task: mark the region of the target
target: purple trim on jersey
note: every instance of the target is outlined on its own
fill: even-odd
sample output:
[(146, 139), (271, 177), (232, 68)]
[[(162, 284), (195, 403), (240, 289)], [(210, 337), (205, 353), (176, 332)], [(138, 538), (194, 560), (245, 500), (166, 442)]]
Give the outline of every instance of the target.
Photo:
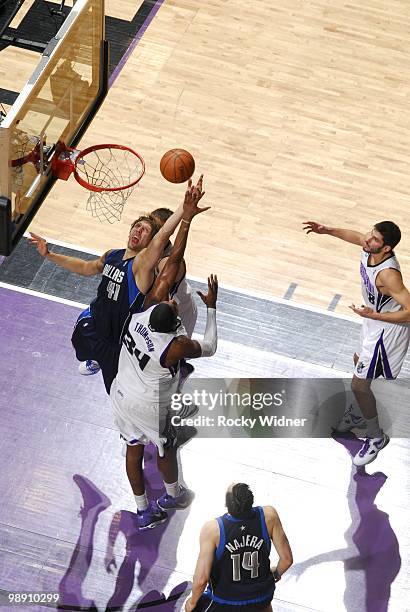
[(162, 353), (159, 360), (160, 364), (164, 369), (168, 369), (173, 377), (174, 376), (175, 376), (177, 370), (178, 369), (172, 366), (170, 367), (164, 365), (164, 361), (167, 355), (169, 349), (172, 343), (176, 338), (177, 337), (173, 337), (170, 341)]
[(393, 378), (386, 351), (384, 346), (383, 339), (384, 330), (383, 330), (375, 346), (374, 352), (368, 371), (366, 378), (369, 379), (374, 379), (377, 371), (377, 366), (381, 357), (382, 361), (383, 371), (384, 378), (389, 379), (393, 379)]
[(262, 507), (258, 506), (257, 508), (258, 512), (259, 512), (261, 525), (263, 538), (268, 549), (268, 553), (270, 553), (271, 547), (271, 540), (268, 533), (265, 517), (264, 512)]
[(219, 543), (215, 553), (216, 558), (219, 560), (222, 556), (226, 541), (226, 538), (224, 526), (223, 522), (222, 517), (219, 517), (215, 520), (217, 520), (219, 527), (220, 538), (219, 539)]
[(366, 268), (361, 261), (360, 266), (360, 273), (362, 280), (363, 283), (369, 293), (373, 295), (375, 294), (375, 290), (367, 274)]
[(377, 291), (378, 295), (377, 294), (376, 310), (377, 312), (381, 312), (381, 311), (386, 304), (392, 299), (391, 296), (388, 296), (383, 294)]

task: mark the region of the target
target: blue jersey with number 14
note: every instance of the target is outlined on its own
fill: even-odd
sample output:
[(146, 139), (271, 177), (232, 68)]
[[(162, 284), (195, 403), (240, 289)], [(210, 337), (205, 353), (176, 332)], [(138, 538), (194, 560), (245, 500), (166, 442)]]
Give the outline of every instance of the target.
[(266, 526), (263, 507), (253, 507), (248, 517), (239, 519), (227, 514), (217, 519), (220, 533), (219, 544), (215, 552), (209, 584), (204, 595), (217, 603), (229, 605), (250, 605), (260, 603), (271, 598), (275, 589), (275, 582), (270, 567), (269, 555), (271, 546), (271, 542)]

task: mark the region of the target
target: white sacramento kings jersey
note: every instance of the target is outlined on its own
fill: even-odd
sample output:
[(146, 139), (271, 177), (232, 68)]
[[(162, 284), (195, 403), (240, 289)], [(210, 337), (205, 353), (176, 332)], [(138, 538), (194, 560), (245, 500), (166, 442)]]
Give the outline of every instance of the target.
[(376, 278), (380, 271), (391, 268), (400, 271), (400, 266), (394, 254), (379, 264), (374, 265), (368, 264), (369, 253), (362, 251), (360, 270), (362, 293), (364, 304), (373, 310), (379, 313), (392, 312), (400, 310), (401, 306), (398, 302), (391, 297), (383, 294), (378, 291), (376, 284)]
[(176, 392), (179, 380), (178, 371), (178, 365), (174, 368), (169, 368), (162, 365), (161, 360), (165, 355), (167, 349), (172, 341), (178, 336), (185, 335), (185, 328), (181, 325), (176, 331), (167, 333), (154, 332), (149, 329), (149, 319), (154, 306), (143, 312), (135, 314), (131, 317), (128, 329), (123, 338), (123, 343), (120, 354), (117, 378), (120, 388), (137, 402), (142, 402), (146, 405), (168, 405), (172, 394)]

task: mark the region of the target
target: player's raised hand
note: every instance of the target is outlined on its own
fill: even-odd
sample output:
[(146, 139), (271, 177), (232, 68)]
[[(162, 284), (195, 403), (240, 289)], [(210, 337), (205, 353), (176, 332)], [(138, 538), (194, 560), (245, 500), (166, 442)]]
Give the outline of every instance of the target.
[(192, 181), (193, 180), (189, 179), (187, 189), (185, 195), (183, 207), (183, 219), (187, 221), (191, 221), (196, 215), (209, 210), (210, 207), (199, 208), (198, 203), (205, 193), (202, 188), (203, 184), (203, 175), (201, 175), (196, 185), (194, 186), (192, 185)]
[(49, 252), (47, 242), (44, 238), (31, 232), (30, 231), (30, 236), (28, 239), (29, 243), (36, 247), (39, 254), (43, 256), (44, 258)]
[(217, 276), (211, 274), (208, 278), (208, 290), (207, 294), (203, 294), (202, 292), (198, 291), (197, 293), (208, 308), (216, 308), (217, 297), (218, 291), (218, 283)]
[(312, 221), (307, 221), (303, 222), (303, 226), (304, 225), (303, 229), (306, 233), (307, 234), (311, 233), (324, 234), (328, 233), (329, 229), (329, 228), (322, 224)]

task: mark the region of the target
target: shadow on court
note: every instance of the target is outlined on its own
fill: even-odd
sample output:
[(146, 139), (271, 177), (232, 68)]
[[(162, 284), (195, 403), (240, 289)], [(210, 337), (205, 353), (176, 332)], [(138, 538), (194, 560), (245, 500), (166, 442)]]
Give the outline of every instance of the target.
[[(116, 574), (115, 588), (105, 607), (97, 606), (95, 601), (84, 596), (82, 590), (93, 557), (94, 537), (99, 515), (111, 505), (111, 500), (91, 481), (82, 475), (74, 475), (73, 479), (83, 496), (83, 506), (80, 513), (82, 519), (80, 533), (67, 570), (59, 585), (60, 601), (58, 610), (119, 611), (133, 603), (128, 601), (133, 590), (135, 579), (144, 596), (132, 605), (131, 610), (154, 609), (163, 612), (172, 612), (183, 601), (189, 583), (184, 582), (174, 588), (167, 599), (160, 591), (150, 589), (144, 594), (144, 583), (158, 560), (160, 543), (170, 524), (170, 520), (151, 530), (139, 531), (136, 522), (136, 514), (126, 510), (119, 511), (113, 514), (107, 538), (107, 543), (103, 571)], [(144, 469), (147, 493), (150, 499), (157, 499), (163, 492), (163, 481), (157, 469), (155, 452), (151, 446), (146, 449)], [(164, 588), (176, 565), (176, 553), (178, 541), (186, 517), (180, 523), (172, 525), (172, 537), (168, 533), (169, 545), (168, 551), (172, 551), (172, 567), (162, 567), (159, 589)], [(113, 550), (120, 534), (125, 540), (125, 553), (121, 561), (117, 561)], [(134, 574), (139, 566), (137, 578)], [(105, 580), (102, 574), (101, 581)]]
[[(346, 612), (356, 612), (360, 610), (367, 612), (388, 612), (391, 587), (401, 567), (401, 560), (398, 541), (389, 521), (389, 515), (378, 508), (375, 502), (377, 495), (388, 479), (382, 471), (370, 475), (362, 468), (356, 468), (352, 463), (352, 473), (348, 493), (348, 501), (352, 522), (345, 534), (347, 547), (321, 554), (294, 565), (291, 572), (297, 579), (309, 567), (327, 562), (340, 561), (344, 562), (345, 582), (344, 604)], [(362, 441), (351, 434), (333, 438), (345, 447), (352, 458), (362, 446)], [(352, 548), (356, 548), (358, 554), (352, 557)], [(358, 579), (357, 572), (362, 572), (362, 580)], [(365, 592), (362, 593), (364, 581)], [(363, 600), (362, 606), (359, 599)]]

